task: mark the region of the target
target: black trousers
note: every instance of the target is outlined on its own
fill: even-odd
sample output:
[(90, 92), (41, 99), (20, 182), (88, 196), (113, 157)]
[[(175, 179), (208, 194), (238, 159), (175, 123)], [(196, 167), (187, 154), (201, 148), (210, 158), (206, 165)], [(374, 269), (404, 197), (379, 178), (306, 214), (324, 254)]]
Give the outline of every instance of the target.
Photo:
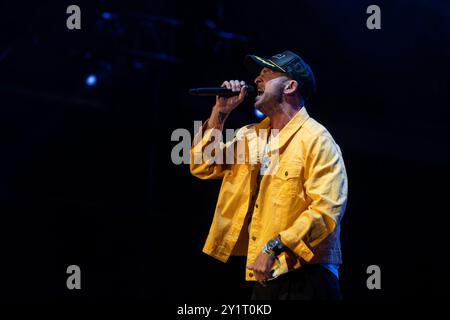
[(267, 282), (265, 287), (257, 282), (254, 284), (251, 300), (341, 300), (342, 298), (338, 279), (332, 272), (320, 265), (310, 264), (312, 265), (304, 265), (298, 269), (279, 276), (278, 278)]

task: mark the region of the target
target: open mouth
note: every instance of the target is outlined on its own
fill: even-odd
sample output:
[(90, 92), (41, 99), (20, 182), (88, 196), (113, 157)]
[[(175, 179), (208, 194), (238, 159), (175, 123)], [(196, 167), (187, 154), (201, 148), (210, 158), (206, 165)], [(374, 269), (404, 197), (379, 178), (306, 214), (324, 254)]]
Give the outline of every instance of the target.
[(257, 96), (261, 96), (264, 92), (264, 90), (259, 88), (257, 90)]

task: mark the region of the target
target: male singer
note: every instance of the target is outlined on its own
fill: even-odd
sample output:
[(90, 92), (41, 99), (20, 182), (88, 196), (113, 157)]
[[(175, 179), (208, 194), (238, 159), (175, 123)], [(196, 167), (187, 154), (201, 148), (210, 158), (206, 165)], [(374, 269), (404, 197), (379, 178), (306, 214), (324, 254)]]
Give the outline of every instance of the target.
[(245, 82), (236, 80), (226, 81), (221, 85), (239, 94), (229, 98), (217, 97), (210, 116), (194, 139), (191, 151), (190, 169), (192, 174), (201, 179), (223, 179), (213, 220), (203, 252), (225, 263), (230, 256), (247, 256), (246, 281), (255, 281), (251, 299), (341, 299), (338, 277), (338, 267), (342, 263), (340, 243), (340, 222), (345, 210), (347, 198), (347, 177), (341, 150), (325, 127), (320, 124), (308, 115), (305, 105), (315, 92), (315, 80), (311, 69), (299, 56), (289, 50), (268, 58), (251, 55), (245, 57), (245, 66), (256, 75), (255, 82), (257, 93), (254, 106), (267, 116), (262, 122), (241, 128), (232, 141), (220, 145), (220, 152), (226, 152), (231, 148), (236, 148), (239, 141), (245, 141), (245, 150), (251, 153), (256, 151), (249, 143), (251, 133), (258, 133), (264, 129), (270, 132), (257, 162), (251, 163), (246, 155), (244, 162), (222, 163), (207, 161), (194, 161), (195, 157), (213, 142), (211, 138), (214, 130), (222, 130), (227, 117), (245, 98), (247, 91)]

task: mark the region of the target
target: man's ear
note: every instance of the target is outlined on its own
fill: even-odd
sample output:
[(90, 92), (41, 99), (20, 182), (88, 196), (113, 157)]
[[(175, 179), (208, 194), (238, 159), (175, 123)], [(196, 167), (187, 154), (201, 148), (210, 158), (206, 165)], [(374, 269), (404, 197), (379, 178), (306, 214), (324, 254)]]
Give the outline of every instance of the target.
[(298, 82), (295, 80), (289, 80), (286, 84), (284, 89), (284, 93), (287, 94), (294, 94), (297, 90), (298, 86)]

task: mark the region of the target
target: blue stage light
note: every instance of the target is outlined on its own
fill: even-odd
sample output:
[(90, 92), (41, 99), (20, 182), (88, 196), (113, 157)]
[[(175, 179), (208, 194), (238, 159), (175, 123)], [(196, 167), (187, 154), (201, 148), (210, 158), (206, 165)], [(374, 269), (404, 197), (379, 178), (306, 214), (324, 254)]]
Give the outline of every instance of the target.
[(108, 20), (112, 18), (112, 14), (109, 12), (103, 12), (102, 14), (102, 18), (106, 20)]
[(92, 74), (90, 75), (86, 78), (85, 82), (87, 86), (93, 86), (97, 83), (97, 79), (96, 75)]
[(262, 112), (255, 108), (254, 109), (255, 116), (259, 118), (263, 118), (265, 116)]

